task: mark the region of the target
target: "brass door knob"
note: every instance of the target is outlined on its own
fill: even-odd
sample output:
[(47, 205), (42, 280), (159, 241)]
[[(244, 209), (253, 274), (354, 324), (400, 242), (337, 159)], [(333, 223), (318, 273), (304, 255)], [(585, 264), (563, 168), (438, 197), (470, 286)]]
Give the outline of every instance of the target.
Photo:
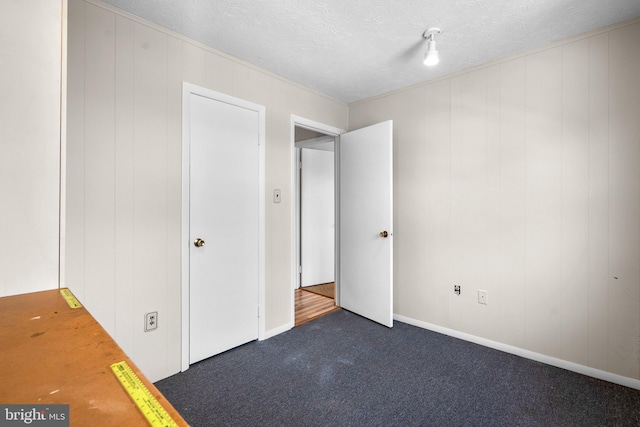
[(194, 241), (194, 245), (197, 247), (201, 247), (205, 245), (205, 241), (203, 239), (199, 238), (198, 238)]
[(379, 233), (379, 236), (383, 238), (387, 238), (388, 237), (388, 233), (387, 231), (383, 231)]

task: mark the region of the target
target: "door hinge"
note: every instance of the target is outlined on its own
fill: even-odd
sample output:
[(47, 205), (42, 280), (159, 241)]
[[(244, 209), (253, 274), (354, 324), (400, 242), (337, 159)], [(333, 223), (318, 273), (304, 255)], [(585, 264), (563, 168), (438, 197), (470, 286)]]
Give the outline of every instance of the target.
[(302, 272), (302, 267), (303, 266), (299, 265), (298, 272), (298, 274), (301, 274)]
[(302, 161), (300, 161), (299, 164), (299, 169), (302, 170)]
[(258, 304), (257, 309), (257, 317), (260, 318), (260, 307)]

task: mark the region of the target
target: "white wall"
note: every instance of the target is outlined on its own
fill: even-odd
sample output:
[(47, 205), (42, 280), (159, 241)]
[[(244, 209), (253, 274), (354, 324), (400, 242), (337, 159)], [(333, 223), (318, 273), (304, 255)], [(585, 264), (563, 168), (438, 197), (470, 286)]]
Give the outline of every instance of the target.
[(0, 213), (0, 296), (19, 294), (58, 288), (60, 139), (62, 1), (41, 0), (3, 1), (0, 17), (0, 121), (0, 194), (2, 198)]
[[(396, 198), (396, 313), (636, 379), (640, 377), (640, 153), (638, 22), (448, 78), (350, 105), (350, 129), (391, 118), (395, 120)], [(345, 129), (347, 113), (343, 104), (97, 3), (71, 0), (68, 130), (66, 281), (153, 380), (179, 370), (180, 81), (185, 80), (267, 106), (267, 191), (283, 188), (283, 204), (267, 204), (267, 329), (277, 329), (290, 322), (290, 117), (292, 113)], [(2, 211), (1, 295), (7, 295), (57, 287), (60, 69), (60, 3), (22, 0), (4, 4), (0, 25), (0, 57), (3, 62), (0, 186), (8, 208)], [(166, 326), (151, 334), (142, 333), (142, 312), (157, 308)], [(478, 287), (489, 290), (489, 306), (480, 306), (475, 302)], [(464, 286), (460, 298), (452, 294), (453, 283)]]
[[(349, 130), (393, 118), (395, 145), (395, 314), (635, 379), (640, 379), (640, 53), (640, 21), (627, 24), (405, 90), (351, 104)], [(477, 289), (488, 290), (488, 305), (477, 304)], [(462, 295), (454, 295), (453, 284), (462, 285)]]
[[(182, 81), (188, 82), (266, 106), (267, 114), (266, 163), (266, 190), (269, 195), (275, 187), (282, 190), (282, 202), (274, 205), (267, 196), (266, 220), (266, 331), (281, 329), (292, 323), (291, 294), (291, 113), (344, 129), (347, 124), (347, 105), (298, 85), (98, 2), (79, 0), (69, 0), (69, 8), (66, 245), (65, 257), (66, 283), (152, 381), (180, 371), (181, 105)], [(149, 333), (143, 332), (143, 314), (156, 309), (159, 313), (159, 329)]]

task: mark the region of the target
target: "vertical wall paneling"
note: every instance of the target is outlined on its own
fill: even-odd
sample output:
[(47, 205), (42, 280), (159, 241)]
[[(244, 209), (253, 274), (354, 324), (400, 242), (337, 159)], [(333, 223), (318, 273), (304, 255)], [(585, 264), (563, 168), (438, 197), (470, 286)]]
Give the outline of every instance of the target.
[(609, 243), (608, 239), (609, 225), (609, 87), (608, 33), (589, 38), (589, 160), (589, 179), (588, 183), (589, 195), (589, 257), (588, 264), (589, 302), (588, 300), (589, 365), (602, 370), (607, 370), (609, 318)]
[(85, 96), (84, 92), (85, 82), (85, 2), (78, 0), (68, 0), (68, 43), (67, 50), (68, 54), (67, 77), (67, 103), (66, 182), (65, 237), (66, 241), (64, 258), (65, 262), (65, 283), (61, 284), (70, 288), (80, 301), (84, 301), (85, 267), (85, 241), (84, 237), (85, 221), (84, 195), (85, 191), (85, 128)]
[(262, 105), (266, 103), (264, 80), (264, 74), (258, 71), (241, 65), (236, 63), (232, 65), (233, 81), (231, 91), (236, 97), (260, 104)]
[(452, 293), (451, 299), (458, 312), (452, 312), (452, 326), (458, 322), (457, 328), (468, 333), (483, 335), (486, 331), (486, 306), (477, 304), (477, 289), (485, 289), (487, 248), (486, 244), (487, 222), (486, 188), (487, 170), (486, 166), (487, 146), (487, 131), (486, 120), (487, 116), (486, 69), (456, 77), (452, 80), (451, 129), (451, 155), (452, 197), (451, 201), (452, 277), (454, 284), (460, 284), (462, 291), (459, 296)]
[[(396, 166), (400, 198), (396, 207), (396, 250), (399, 260), (395, 284), (398, 297), (395, 314), (548, 356), (635, 379), (640, 379), (640, 143), (640, 23), (636, 21), (464, 73), (350, 104), (350, 130), (394, 115), (401, 105), (413, 115), (422, 108), (425, 119), (397, 120), (394, 127), (398, 138)], [(417, 162), (401, 150), (422, 144), (425, 148), (424, 162)], [(406, 201), (411, 194), (419, 194), (421, 186), (425, 199), (417, 201), (419, 216)], [(485, 307), (477, 303), (477, 288), (488, 290), (488, 303)], [(403, 239), (406, 234), (425, 236), (426, 245), (417, 245), (417, 239)], [(426, 105), (410, 95), (425, 92)], [(453, 284), (462, 285), (462, 296), (453, 295)]]
[(427, 225), (423, 219), (427, 213), (427, 197), (422, 180), (418, 179), (416, 171), (424, 167), (428, 156), (425, 141), (425, 112), (427, 100), (424, 89), (404, 92), (395, 99), (393, 116), (389, 117), (395, 124), (402, 123), (399, 128), (394, 127), (393, 157), (395, 164), (407, 165), (403, 168), (394, 167), (394, 212), (400, 213), (401, 218), (394, 218), (393, 230), (394, 234), (394, 241), (402, 241), (401, 249), (395, 250), (394, 257), (394, 281), (419, 283), (414, 292), (406, 292), (406, 289), (394, 288), (394, 308), (408, 313), (412, 316), (417, 315), (425, 308), (415, 301), (422, 301), (429, 298), (429, 290), (425, 282), (426, 269), (424, 263), (418, 264), (411, 262), (412, 254), (426, 261), (426, 248), (429, 239)]
[(206, 51), (191, 44), (186, 42), (181, 42), (182, 50), (181, 54), (182, 72), (182, 78), (185, 82), (194, 84), (202, 87), (206, 86), (207, 55)]
[[(358, 129), (370, 125), (384, 121), (389, 117), (390, 112), (387, 107), (388, 99), (386, 98), (377, 98), (363, 104), (358, 104), (359, 108), (350, 110), (349, 123), (352, 130)], [(449, 98), (450, 94), (447, 90), (447, 98)]]
[[(290, 117), (286, 116), (287, 107), (286, 96), (287, 85), (280, 80), (274, 79), (269, 87), (271, 103), (267, 105), (266, 114), (267, 149), (265, 154), (267, 173), (266, 182), (267, 194), (272, 189), (280, 188), (279, 184), (290, 180), (290, 176), (284, 177), (282, 173), (289, 170), (287, 165), (283, 164), (283, 157), (290, 163), (291, 154), (284, 144), (290, 145)], [(283, 271), (283, 260), (278, 257), (282, 243), (281, 239), (274, 230), (286, 230), (289, 236), (291, 231), (283, 228), (285, 219), (291, 209), (283, 207), (283, 203), (289, 198), (283, 193), (284, 200), (279, 204), (266, 203), (266, 243), (265, 258), (267, 282), (288, 284), (290, 280), (290, 266), (286, 266), (287, 270)], [(267, 309), (271, 311), (266, 316), (266, 329), (270, 330), (290, 321), (289, 318), (292, 311), (289, 294), (284, 300), (284, 290), (279, 286), (275, 292), (267, 292), (265, 296)]]
[[(66, 240), (65, 253), (67, 283), (97, 314), (98, 320), (112, 332), (151, 379), (159, 379), (180, 369), (174, 349), (179, 351), (179, 256), (178, 251), (179, 175), (179, 93), (182, 80), (267, 105), (266, 187), (283, 189), (283, 203), (266, 205), (266, 328), (275, 330), (290, 322), (290, 222), (290, 119), (291, 113), (341, 128), (355, 128), (392, 118), (399, 105), (408, 116), (394, 123), (397, 137), (396, 179), (404, 185), (396, 204), (397, 251), (404, 255), (395, 281), (399, 314), (637, 379), (640, 375), (640, 199), (639, 56), (640, 24), (636, 23), (597, 35), (585, 42), (573, 42), (505, 61), (501, 64), (347, 106), (204, 47), (173, 36), (108, 8), (80, 0), (69, 0)], [(158, 309), (161, 328), (148, 334), (141, 331), (143, 313)], [(476, 291), (481, 287), (489, 289), (489, 305), (479, 306)], [(419, 197), (419, 209), (411, 213), (410, 195)], [(453, 283), (464, 286), (461, 297), (453, 295)], [(128, 289), (130, 301), (121, 296)]]
[(638, 46), (640, 39), (640, 23), (612, 31), (609, 36), (609, 165), (609, 264), (610, 270), (609, 285), (609, 309), (610, 317), (608, 347), (610, 368), (616, 373), (637, 378), (640, 374), (640, 205), (640, 93), (640, 53)]
[(500, 145), (498, 154), (500, 167), (500, 202), (499, 206), (500, 228), (500, 295), (489, 295), (489, 303), (494, 310), (494, 299), (498, 299), (500, 312), (499, 341), (522, 348), (525, 346), (524, 338), (525, 334), (525, 209), (525, 84), (525, 59), (521, 58), (500, 65)]
[[(469, 298), (471, 286), (467, 286), (462, 282), (464, 267), (461, 260), (461, 254), (464, 236), (460, 228), (462, 217), (462, 192), (463, 188), (462, 177), (462, 139), (463, 135), (461, 125), (463, 118), (463, 107), (462, 102), (463, 96), (462, 79), (453, 77), (450, 84), (450, 117), (451, 123), (450, 156), (450, 224), (449, 233), (451, 257), (449, 276), (451, 291), (448, 295), (449, 315), (449, 327), (467, 332), (464, 328), (463, 312), (471, 300)], [(458, 295), (453, 293), (453, 286), (461, 286), (462, 292)]]
[(486, 69), (486, 163), (485, 167), (486, 179), (486, 198), (485, 202), (486, 216), (486, 260), (484, 289), (487, 293), (489, 304), (477, 307), (484, 312), (486, 324), (485, 336), (493, 340), (499, 340), (502, 321), (500, 313), (503, 309), (503, 295), (500, 270), (500, 263), (501, 199), (500, 186), (501, 182), (500, 153), (500, 81), (501, 75), (499, 66), (494, 66)]
[(0, 43), (2, 78), (0, 82), (0, 115), (2, 122), (0, 129), (0, 193), (3, 205), (0, 211), (0, 296), (19, 294), (57, 288), (59, 284), (59, 199), (60, 171), (61, 46), (63, 2), (59, 0), (3, 1), (0, 17)]
[[(135, 27), (134, 21), (116, 15), (115, 90), (115, 234), (115, 309), (117, 314), (115, 318), (115, 336), (125, 352), (133, 355), (137, 332), (141, 331), (142, 320), (138, 319), (137, 328), (132, 327), (132, 320), (136, 318), (135, 303), (131, 295), (135, 288), (134, 265), (134, 165), (133, 157), (134, 149), (134, 71), (135, 57), (134, 37)], [(90, 282), (87, 286), (93, 286)]]
[(92, 247), (91, 251), (85, 251), (85, 278), (83, 303), (109, 333), (114, 334), (115, 324), (115, 314), (111, 308), (114, 304), (115, 290), (115, 240), (114, 232), (115, 218), (114, 214), (115, 122), (115, 68), (114, 64), (115, 50), (115, 16), (101, 8), (87, 3), (85, 10), (85, 100), (84, 155), (85, 171), (90, 170), (91, 174), (85, 174), (84, 200), (85, 220), (84, 247)]
[[(280, 330), (291, 322), (290, 243), (290, 116), (296, 114), (340, 128), (347, 128), (347, 105), (282, 79), (226, 55), (170, 33), (106, 5), (82, 0), (69, 0), (68, 119), (67, 159), (66, 272), (67, 283), (149, 378), (157, 380), (177, 372), (181, 369), (180, 312), (181, 282), (181, 188), (182, 82), (186, 81), (267, 105), (266, 173), (267, 189), (281, 188), (283, 203), (276, 205), (267, 203), (267, 261), (265, 323), (267, 330)], [(144, 313), (158, 311), (158, 330), (144, 332)]]
[(562, 299), (562, 358), (575, 361), (584, 365), (588, 363), (588, 244), (589, 240), (588, 195), (589, 157), (588, 148), (588, 89), (589, 85), (588, 38), (562, 46), (562, 177), (561, 181), (562, 199), (562, 281), (561, 285)]
[(172, 345), (169, 337), (181, 337), (181, 306), (170, 302), (181, 300), (181, 264), (173, 260), (181, 260), (182, 196), (182, 59), (182, 42), (170, 36), (167, 41), (168, 66), (167, 73), (167, 115), (166, 132), (167, 136), (166, 191), (167, 208), (166, 215), (166, 247), (165, 262), (167, 266), (167, 284), (165, 290), (165, 305), (166, 309), (163, 315), (163, 325), (165, 329), (166, 337), (163, 343), (165, 350), (167, 366), (179, 366), (181, 362), (181, 354), (180, 347)]
[[(423, 315), (436, 324), (449, 326), (449, 304), (445, 302), (451, 297), (455, 297), (450, 279), (451, 249), (451, 189), (450, 191), (452, 152), (450, 144), (451, 138), (451, 84), (448, 80), (426, 86), (426, 107), (424, 111), (426, 132), (424, 144), (427, 150), (424, 161), (424, 165), (421, 169), (423, 176), (416, 171), (411, 175), (424, 186), (427, 211), (422, 219), (425, 230), (425, 259), (420, 261), (425, 273), (423, 284), (428, 290), (426, 300), (413, 303), (423, 305)], [(402, 164), (397, 164), (396, 168), (402, 168)], [(402, 289), (403, 282), (397, 281)], [(439, 108), (429, 108), (436, 105)]]
[(561, 234), (562, 228), (561, 205), (561, 124), (562, 102), (561, 47), (551, 49), (526, 57), (526, 246), (526, 269), (525, 318), (526, 347), (533, 351), (561, 358), (561, 336)]
[(468, 304), (461, 313), (462, 329), (474, 335), (484, 336), (486, 332), (486, 312), (487, 306), (478, 304), (478, 289), (486, 289), (487, 263), (487, 70), (485, 69), (460, 76), (462, 90), (461, 95), (462, 115), (460, 122), (453, 122), (452, 126), (461, 128), (460, 157), (460, 193), (459, 205), (455, 207), (460, 213), (459, 222), (451, 224), (460, 234), (460, 243), (458, 247), (459, 260), (461, 264), (461, 284), (464, 290), (463, 298)]
[[(136, 306), (136, 312), (142, 314), (157, 310), (160, 315), (167, 312), (167, 267), (166, 259), (167, 237), (167, 146), (168, 142), (167, 127), (168, 116), (167, 93), (168, 55), (167, 48), (167, 36), (137, 22), (135, 26), (134, 115), (134, 149), (133, 153), (134, 171), (134, 280), (137, 285), (132, 293)], [(140, 332), (136, 341), (135, 355), (143, 366), (148, 366), (147, 373), (154, 379), (161, 375), (160, 366), (156, 367), (154, 361), (156, 355), (166, 351), (166, 344), (154, 337), (153, 333)], [(164, 334), (166, 330), (157, 330)]]
[(225, 57), (211, 52), (207, 52), (206, 57), (206, 86), (216, 91), (229, 94), (235, 96), (232, 92), (233, 90), (233, 63)]

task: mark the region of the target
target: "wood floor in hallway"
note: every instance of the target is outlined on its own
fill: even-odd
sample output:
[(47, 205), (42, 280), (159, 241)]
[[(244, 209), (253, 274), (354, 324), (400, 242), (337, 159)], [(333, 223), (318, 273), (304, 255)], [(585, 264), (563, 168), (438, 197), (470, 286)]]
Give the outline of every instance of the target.
[(303, 290), (304, 289), (295, 289), (295, 326), (297, 326), (338, 309), (341, 307), (336, 306), (334, 299)]

